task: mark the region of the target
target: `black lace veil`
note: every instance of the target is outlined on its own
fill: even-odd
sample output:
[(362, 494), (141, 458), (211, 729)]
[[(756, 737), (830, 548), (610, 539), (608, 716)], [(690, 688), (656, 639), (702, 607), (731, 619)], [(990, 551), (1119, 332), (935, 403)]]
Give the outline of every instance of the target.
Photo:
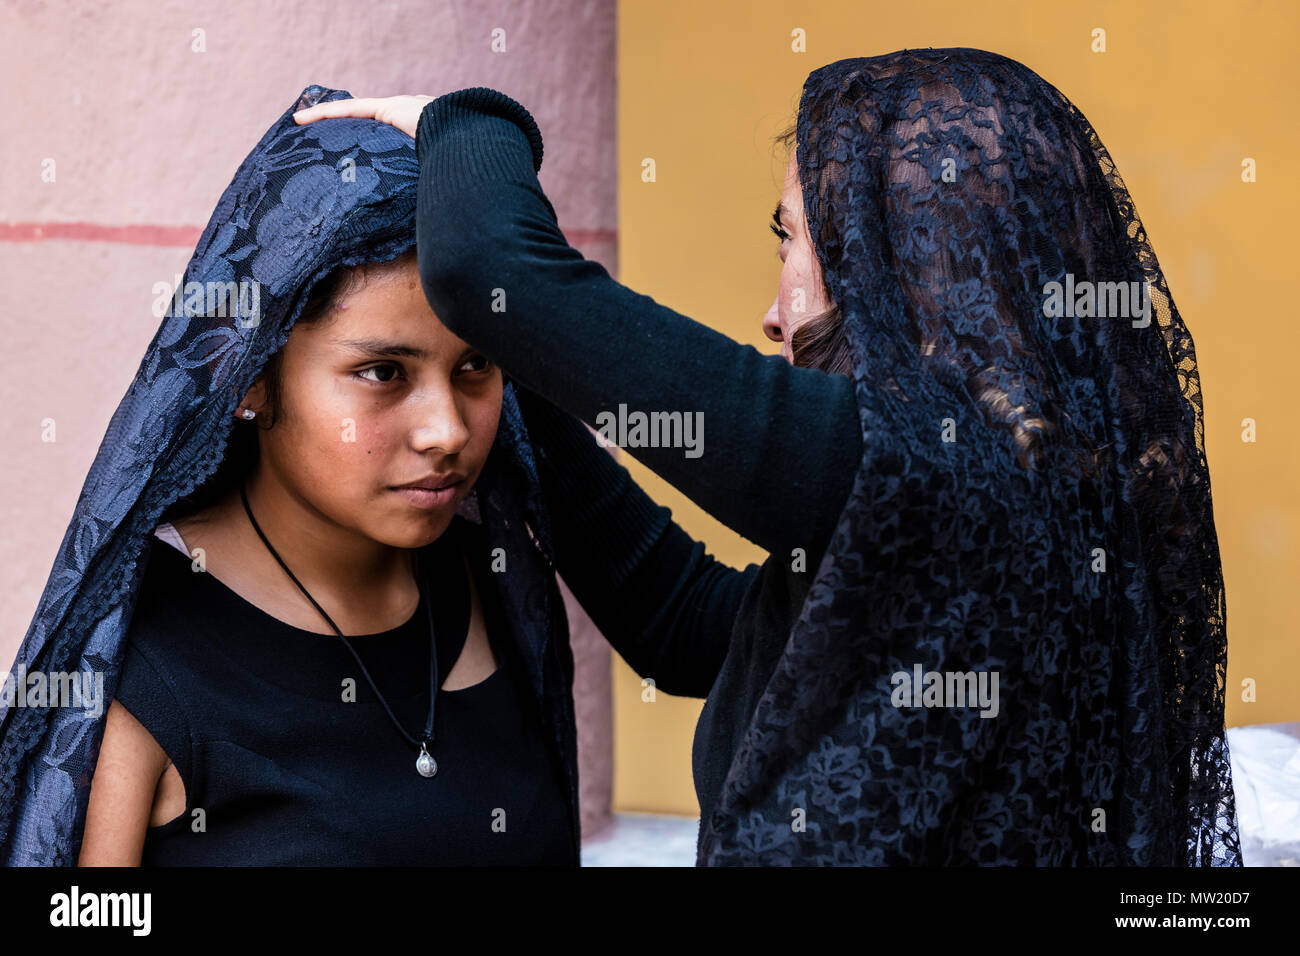
[[(736, 754), (715, 812), (701, 827), (700, 863), (1241, 865), (1223, 713), (1226, 655), (1224, 592), (1205, 455), (1202, 399), (1193, 345), (1123, 181), (1092, 126), (1060, 92), (1021, 64), (997, 54), (965, 48), (913, 50), (831, 63), (806, 78), (797, 121), (797, 162), (813, 244), (852, 347), (864, 453), (847, 505), (787, 645)], [(997, 709), (953, 704), (970, 675), (997, 677)], [(945, 684), (933, 697), (922, 693), (933, 671)]]

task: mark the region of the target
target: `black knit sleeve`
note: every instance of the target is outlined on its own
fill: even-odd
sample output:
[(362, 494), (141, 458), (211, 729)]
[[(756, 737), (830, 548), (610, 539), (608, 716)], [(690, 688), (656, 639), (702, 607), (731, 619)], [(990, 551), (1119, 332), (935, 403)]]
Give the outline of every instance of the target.
[(771, 552), (785, 554), (795, 547), (819, 554), (829, 540), (849, 491), (861, 453), (861, 435), (851, 379), (800, 367), (737, 342), (618, 283), (600, 266), (569, 246), (537, 178), (542, 149), (536, 125), (521, 105), (497, 91), (478, 88), (449, 94), (425, 105), (415, 137), (420, 166), (417, 239), (421, 280), (430, 306), (449, 329), (501, 365), (513, 379), (596, 428), (602, 412), (679, 413), (702, 425), (696, 447), (628, 447), (628, 451), (725, 524)]
[(611, 645), (640, 676), (653, 679), (658, 689), (678, 696), (707, 697), (725, 658), (741, 600), (760, 567), (752, 563), (742, 572), (719, 562), (672, 520), (670, 509), (654, 503), (579, 421), (526, 389), (518, 390), (519, 402), (537, 457), (540, 478), (550, 514), (558, 570), (578, 600)]

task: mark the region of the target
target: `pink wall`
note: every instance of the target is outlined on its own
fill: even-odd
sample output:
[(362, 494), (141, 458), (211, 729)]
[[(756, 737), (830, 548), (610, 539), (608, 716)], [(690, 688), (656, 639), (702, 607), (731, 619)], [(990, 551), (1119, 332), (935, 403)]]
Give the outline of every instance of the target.
[[(5, 531), (0, 547), (0, 669), (8, 669), (31, 618), (95, 451), (160, 321), (151, 314), (152, 285), (182, 271), (217, 199), (251, 146), (305, 86), (314, 83), (348, 90), (358, 97), (411, 93), (438, 94), (466, 86), (488, 85), (515, 97), (533, 112), (545, 137), (546, 156), (540, 179), (572, 244), (617, 275), (615, 143), (615, 6), (612, 0), (478, 2), (399, 0), (367, 4), (323, 0), (314, 3), (216, 2), (31, 3), (17, 0), (0, 8), (5, 53), (0, 62), (9, 131), (0, 143), (0, 178), (0, 328), (3, 334), (0, 505)], [(609, 649), (569, 596), (576, 671), (584, 837), (608, 823), (612, 762)], [(55, 420), (57, 441), (41, 442), (42, 420)], [(504, 29), (505, 53), (491, 50), (495, 28)]]

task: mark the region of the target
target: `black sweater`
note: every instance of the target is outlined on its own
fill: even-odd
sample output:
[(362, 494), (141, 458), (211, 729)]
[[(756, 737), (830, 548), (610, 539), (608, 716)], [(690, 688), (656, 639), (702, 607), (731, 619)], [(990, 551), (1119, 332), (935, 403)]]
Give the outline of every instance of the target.
[[(498, 91), (473, 87), (429, 102), (420, 118), (416, 139), (420, 170), (417, 233), (421, 279), (430, 305), (451, 331), (501, 365), (520, 388), (520, 403), (534, 443), (553, 524), (558, 570), (601, 631), (632, 668), (667, 693), (708, 698), (696, 730), (693, 751), (694, 781), (703, 819), (710, 815), (736, 748), (783, 648), (849, 492), (861, 452), (860, 426), (850, 378), (792, 366), (778, 356), (762, 354), (623, 286), (568, 245), (538, 180), (543, 145), (536, 123), (521, 105)], [(738, 571), (719, 563), (672, 521), (669, 509), (655, 504), (573, 416), (598, 428), (600, 412), (617, 412), (621, 403), (630, 411), (704, 413), (704, 455), (688, 458), (683, 447), (637, 447), (630, 452), (718, 519), (770, 553), (766, 562)]]

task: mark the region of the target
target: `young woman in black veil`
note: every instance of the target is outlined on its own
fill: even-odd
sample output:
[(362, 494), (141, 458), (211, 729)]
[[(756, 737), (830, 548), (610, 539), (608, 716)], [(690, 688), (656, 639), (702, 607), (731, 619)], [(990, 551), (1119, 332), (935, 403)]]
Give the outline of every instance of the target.
[[(500, 368), (437, 321), (420, 286), (415, 247), (417, 164), (411, 139), (384, 124), (355, 119), (308, 129), (295, 124), (286, 109), (245, 159), (221, 198), (96, 457), (17, 663), (29, 672), (103, 675), (102, 707), (91, 711), (63, 702), (8, 708), (0, 715), (0, 850), (9, 865), (578, 865), (580, 840), (571, 654), (533, 455), (513, 390)], [(294, 109), (349, 94), (312, 85), (296, 98)]]
[[(1223, 711), (1226, 650), (1223, 586), (1211, 504), (1194, 348), (1127, 191), (1091, 124), (1059, 91), (1021, 64), (984, 50), (917, 49), (833, 63), (811, 73), (802, 89), (791, 168), (775, 221), (783, 263), (779, 292), (763, 326), (787, 359), (763, 355), (624, 287), (567, 245), (539, 182), (542, 136), (524, 107), (496, 90), (333, 102), (295, 117), (306, 124), (341, 116), (378, 117), (414, 135), (421, 164), (418, 257), (429, 304), (459, 334), (515, 377), (553, 516), (558, 567), (585, 608), (632, 666), (667, 692), (707, 696), (692, 755), (702, 814), (697, 863), (1240, 865)], [(666, 444), (628, 442), (635, 456), (771, 556), (741, 572), (716, 563), (610, 461), (575, 418), (600, 428), (617, 407), (636, 412), (703, 413), (709, 443), (701, 457)]]

